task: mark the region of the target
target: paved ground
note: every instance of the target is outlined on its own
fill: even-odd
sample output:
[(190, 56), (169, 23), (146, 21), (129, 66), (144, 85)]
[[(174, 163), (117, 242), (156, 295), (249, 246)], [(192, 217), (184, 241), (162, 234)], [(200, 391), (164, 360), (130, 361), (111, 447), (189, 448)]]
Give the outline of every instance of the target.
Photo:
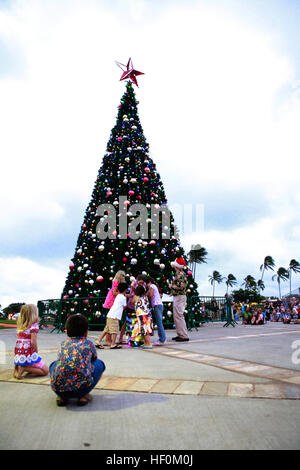
[[(190, 333), (190, 343), (174, 343), (171, 339), (175, 331), (167, 331), (167, 345), (147, 351), (125, 347), (121, 350), (100, 350), (97, 355), (106, 363), (106, 371), (93, 393), (93, 402), (84, 408), (79, 408), (72, 402), (65, 408), (58, 408), (55, 403), (55, 397), (49, 386), (49, 378), (36, 379), (28, 377), (20, 381), (12, 378), (13, 356), (15, 333), (12, 329), (0, 331), (0, 343), (2, 350), (0, 357), (0, 449), (104, 449), (108, 450), (125, 449), (189, 450), (200, 449), (300, 449), (300, 365), (292, 357), (300, 359), (300, 325), (285, 325), (272, 323), (262, 326), (242, 326), (223, 328), (223, 324), (207, 324)], [(41, 331), (38, 337), (39, 351), (47, 364), (56, 359), (58, 345), (66, 335)], [(291, 346), (299, 339), (299, 355)], [(97, 336), (97, 332), (90, 332), (89, 337), (94, 340)]]

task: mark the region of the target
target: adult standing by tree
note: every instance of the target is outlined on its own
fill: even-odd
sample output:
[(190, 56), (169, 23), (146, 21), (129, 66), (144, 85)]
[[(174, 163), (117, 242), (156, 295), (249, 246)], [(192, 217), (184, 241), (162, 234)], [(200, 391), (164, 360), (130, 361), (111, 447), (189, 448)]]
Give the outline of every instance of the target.
[(164, 330), (162, 318), (163, 312), (163, 304), (161, 296), (157, 285), (152, 278), (148, 278), (146, 282), (147, 289), (147, 294), (150, 300), (153, 312), (157, 327), (159, 340), (153, 344), (156, 346), (161, 346), (165, 344), (166, 338), (165, 330)]
[(171, 339), (180, 342), (189, 341), (188, 333), (186, 324), (184, 316), (184, 312), (186, 307), (186, 293), (188, 282), (187, 277), (184, 272), (184, 268), (186, 267), (186, 263), (182, 257), (175, 259), (177, 260), (170, 265), (175, 269), (175, 274), (170, 285), (171, 289), (171, 294), (173, 297), (173, 317), (176, 330), (177, 336)]

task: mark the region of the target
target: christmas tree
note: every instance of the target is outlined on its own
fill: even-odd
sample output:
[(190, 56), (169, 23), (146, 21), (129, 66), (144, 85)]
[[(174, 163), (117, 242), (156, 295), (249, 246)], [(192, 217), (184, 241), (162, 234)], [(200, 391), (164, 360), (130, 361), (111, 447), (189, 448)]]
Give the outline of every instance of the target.
[[(105, 297), (112, 284), (113, 278), (117, 271), (124, 270), (129, 279), (143, 273), (152, 277), (158, 284), (162, 292), (168, 293), (168, 282), (172, 276), (172, 268), (170, 263), (180, 256), (187, 260), (184, 251), (180, 244), (173, 216), (168, 209), (165, 191), (155, 164), (150, 155), (149, 146), (145, 138), (138, 114), (137, 102), (131, 80), (136, 84), (135, 76), (129, 78), (119, 106), (116, 123), (111, 132), (106, 151), (93, 190), (91, 200), (86, 211), (77, 242), (75, 251), (62, 295), (63, 299), (69, 304), (71, 299), (86, 298), (85, 311), (90, 312), (92, 299)], [(200, 302), (195, 281), (191, 272), (187, 269), (189, 278), (188, 297), (193, 295), (193, 302), (188, 305), (195, 315), (200, 312)]]

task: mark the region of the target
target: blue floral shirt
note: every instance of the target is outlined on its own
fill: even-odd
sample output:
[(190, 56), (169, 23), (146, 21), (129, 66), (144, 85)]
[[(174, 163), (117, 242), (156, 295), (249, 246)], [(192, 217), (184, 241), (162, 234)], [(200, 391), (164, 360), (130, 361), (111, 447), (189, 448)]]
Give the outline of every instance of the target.
[(60, 345), (58, 355), (58, 359), (54, 368), (51, 374), (51, 386), (53, 390), (58, 392), (75, 391), (86, 388), (91, 386), (93, 382), (93, 377), (94, 367), (92, 363), (97, 359), (97, 352), (95, 346), (92, 341), (84, 337), (77, 338), (69, 338)]

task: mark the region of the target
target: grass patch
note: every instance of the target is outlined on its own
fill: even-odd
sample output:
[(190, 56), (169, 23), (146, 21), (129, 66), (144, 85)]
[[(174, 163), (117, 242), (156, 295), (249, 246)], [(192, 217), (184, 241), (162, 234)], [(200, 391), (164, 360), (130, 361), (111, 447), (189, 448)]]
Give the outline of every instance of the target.
[(1, 323), (0, 329), (3, 329), (7, 327), (3, 326), (4, 325), (16, 325), (17, 323), (17, 321), (16, 320), (12, 320), (4, 319), (0, 318), (0, 325)]

